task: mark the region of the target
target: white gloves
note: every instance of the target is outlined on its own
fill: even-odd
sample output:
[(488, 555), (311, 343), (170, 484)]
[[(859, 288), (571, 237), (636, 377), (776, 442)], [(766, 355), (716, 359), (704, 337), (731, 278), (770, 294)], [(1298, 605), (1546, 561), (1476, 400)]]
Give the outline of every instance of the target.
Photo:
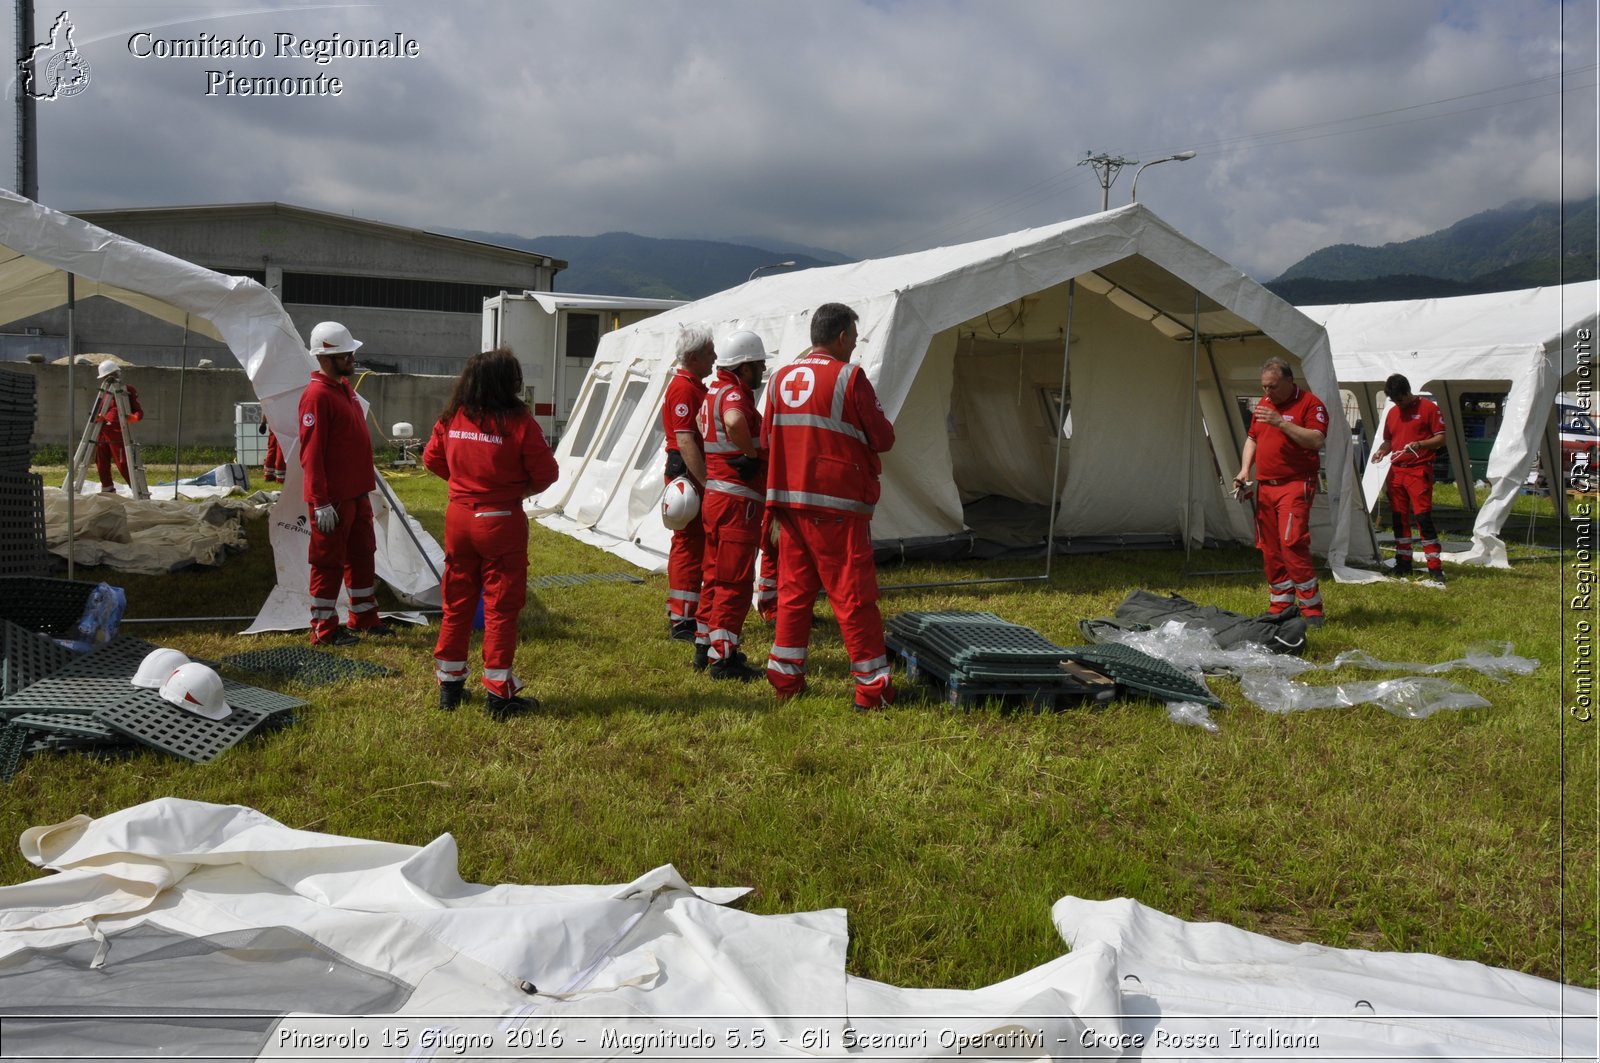
[(332, 504), (316, 507), (314, 511), (314, 520), (317, 530), (324, 534), (330, 534), (337, 526), (339, 520), (336, 508)]

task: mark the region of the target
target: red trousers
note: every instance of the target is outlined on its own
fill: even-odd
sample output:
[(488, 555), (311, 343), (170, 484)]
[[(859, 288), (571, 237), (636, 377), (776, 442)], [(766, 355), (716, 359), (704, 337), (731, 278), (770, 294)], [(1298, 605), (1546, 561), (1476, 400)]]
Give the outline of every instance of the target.
[(856, 685), (855, 704), (864, 709), (890, 704), (895, 696), (884, 641), (883, 621), (877, 605), (878, 589), (868, 518), (834, 516), (781, 509), (775, 512), (780, 526), (778, 608), (775, 636), (768, 663), (768, 680), (780, 697), (793, 696), (804, 688), (813, 604), (820, 590), (825, 589), (835, 613)]
[(111, 472), (113, 462), (125, 481), (131, 485), (129, 474), (129, 466), (124, 441), (120, 435), (112, 436), (105, 434), (103, 430), (101, 439), (96, 443), (95, 452), (96, 467), (102, 489), (111, 491), (114, 487)]
[[(1414, 546), (1420, 542), (1429, 571), (1436, 572), (1442, 571), (1441, 546), (1431, 514), (1434, 479), (1432, 464), (1400, 467), (1391, 466), (1386, 485), (1387, 495), (1393, 514), (1398, 571), (1403, 572), (1409, 569), (1413, 560)], [(1414, 517), (1420, 533), (1419, 541), (1411, 537), (1411, 524)]]
[(280, 482), (286, 480), (286, 464), (283, 452), (275, 434), (269, 430), (267, 434), (267, 442), (266, 451), (263, 463), (263, 477), (266, 482)]
[(684, 528), (673, 532), (668, 559), (668, 574), (669, 588), (667, 611), (669, 621), (676, 622), (688, 619), (696, 619), (699, 613), (703, 575), (703, 557), (705, 549), (704, 512)]
[(349, 588), (348, 626), (354, 630), (376, 627), (380, 622), (375, 595), (374, 559), (376, 544), (370, 498), (365, 495), (335, 504), (339, 522), (331, 533), (325, 535), (316, 529), (313, 515), (309, 512), (310, 534), (308, 561), (310, 567), (309, 590), (311, 600), (311, 642), (315, 644), (327, 641), (337, 633), (337, 602), (341, 581)]
[(447, 505), (445, 537), (446, 566), (442, 584), (443, 616), (434, 652), (436, 676), (441, 682), (464, 681), (473, 618), (480, 595), (484, 603), (483, 670), (485, 691), (499, 697), (513, 697), (524, 685), (511, 671), (518, 639), (518, 618), (526, 599), (528, 564), (528, 523), (519, 504), (451, 502)]
[(1314, 480), (1295, 480), (1275, 485), (1259, 484), (1256, 511), (1256, 542), (1263, 555), (1265, 573), (1270, 586), (1269, 612), (1277, 615), (1296, 603), (1302, 616), (1322, 616), (1323, 607), (1318, 580), (1311, 556), (1310, 511), (1317, 487)]
[(764, 503), (717, 491), (708, 491), (703, 500), (701, 517), (705, 531), (703, 580), (698, 619), (705, 629), (709, 646), (708, 657), (711, 662), (731, 658), (738, 653), (742, 638), (742, 629), (751, 604)]

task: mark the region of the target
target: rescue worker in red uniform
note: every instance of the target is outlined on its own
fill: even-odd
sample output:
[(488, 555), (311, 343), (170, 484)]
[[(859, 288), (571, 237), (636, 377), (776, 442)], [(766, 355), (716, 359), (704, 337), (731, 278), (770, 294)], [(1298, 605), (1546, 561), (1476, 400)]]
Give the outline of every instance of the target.
[[(711, 372), (715, 354), (712, 334), (706, 328), (685, 328), (678, 337), (675, 353), (676, 366), (666, 389), (662, 410), (666, 452), (665, 482), (670, 482), (680, 476), (688, 476), (703, 495), (706, 475), (705, 462), (696, 417), (708, 389), (702, 381)], [(668, 561), (669, 594), (667, 604), (670, 637), (676, 640), (708, 644), (707, 629), (697, 621), (700, 605), (705, 538), (702, 516), (698, 515), (685, 527), (673, 532)]]
[(812, 315), (810, 352), (775, 373), (768, 387), (762, 439), (768, 458), (766, 505), (778, 529), (778, 616), (766, 674), (780, 701), (803, 691), (813, 603), (824, 588), (837, 618), (855, 682), (855, 706), (861, 711), (889, 705), (895, 697), (886, 650), (869, 522), (880, 493), (881, 454), (893, 448), (894, 432), (863, 369), (847, 362), (857, 343), (857, 313), (841, 303), (820, 306)]
[[(310, 350), (319, 363), (299, 401), (299, 453), (303, 471), (303, 496), (312, 516), (308, 554), (311, 607), (311, 643), (348, 647), (359, 641), (353, 631), (385, 636), (393, 633), (379, 617), (375, 595), (374, 557), (376, 547), (370, 493), (375, 487), (373, 451), (363, 409), (348, 380), (354, 368), (353, 354), (361, 345), (340, 322), (321, 322), (312, 330)], [(341, 630), (337, 618), (337, 602), (341, 581), (349, 588), (348, 630)]]
[(268, 483), (286, 482), (286, 462), (284, 454), (276, 436), (263, 415), (259, 425), (259, 431), (266, 435), (266, 449), (263, 461), (263, 480)]
[(1263, 363), (1260, 380), (1263, 397), (1256, 405), (1243, 449), (1240, 469), (1233, 482), (1236, 496), (1245, 496), (1254, 466), (1256, 481), (1256, 535), (1270, 588), (1269, 614), (1277, 615), (1295, 604), (1309, 627), (1323, 626), (1324, 608), (1311, 555), (1310, 511), (1317, 489), (1319, 453), (1326, 436), (1328, 413), (1322, 401), (1296, 384), (1291, 366), (1276, 356)]
[(442, 586), (444, 612), (433, 655), (441, 710), (454, 710), (463, 700), (473, 616), (481, 595), (484, 606), (483, 677), (488, 715), (498, 720), (539, 708), (537, 700), (518, 695), (524, 685), (512, 670), (518, 635), (518, 618), (526, 598), (528, 563), (528, 523), (521, 500), (546, 489), (557, 480), (558, 465), (541, 429), (522, 399), (522, 373), (513, 351), (503, 347), (474, 355), (465, 366), (424, 450), (423, 465), (450, 484), (445, 525), (446, 566)]
[(1392, 404), (1386, 415), (1381, 442), (1370, 459), (1373, 465), (1392, 455), (1385, 487), (1394, 520), (1397, 577), (1411, 575), (1414, 548), (1410, 525), (1415, 518), (1428, 571), (1427, 582), (1444, 585), (1440, 543), (1432, 515), (1433, 463), (1436, 452), (1445, 444), (1445, 427), (1441, 411), (1433, 401), (1412, 394), (1408, 378), (1397, 372), (1386, 379), (1385, 391)]
[[(97, 374), (100, 385), (94, 417), (99, 423), (99, 430), (95, 451), (95, 460), (102, 493), (116, 493), (111, 471), (113, 463), (126, 482), (132, 487), (121, 418), (114, 396), (107, 385), (120, 384), (120, 365), (109, 359), (100, 363)], [(136, 423), (142, 419), (143, 413), (136, 388), (130, 385), (125, 387), (129, 409), (129, 423)]]
[[(709, 632), (705, 656), (711, 678), (748, 682), (765, 674), (750, 665), (740, 649), (744, 622), (750, 610), (765, 504), (765, 466), (759, 447), (761, 420), (753, 399), (765, 372), (766, 351), (758, 334), (739, 330), (717, 345), (716, 374), (697, 416), (707, 471), (701, 511), (705, 542), (700, 618)], [(697, 645), (696, 664), (700, 665), (701, 651)]]

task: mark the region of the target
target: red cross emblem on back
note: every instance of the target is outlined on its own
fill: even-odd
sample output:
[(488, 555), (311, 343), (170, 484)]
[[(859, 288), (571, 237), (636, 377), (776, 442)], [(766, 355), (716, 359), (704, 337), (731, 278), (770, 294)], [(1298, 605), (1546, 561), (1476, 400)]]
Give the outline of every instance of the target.
[(779, 389), (781, 398), (785, 405), (791, 408), (797, 408), (803, 405), (812, 395), (815, 385), (814, 372), (807, 366), (797, 366), (783, 381)]

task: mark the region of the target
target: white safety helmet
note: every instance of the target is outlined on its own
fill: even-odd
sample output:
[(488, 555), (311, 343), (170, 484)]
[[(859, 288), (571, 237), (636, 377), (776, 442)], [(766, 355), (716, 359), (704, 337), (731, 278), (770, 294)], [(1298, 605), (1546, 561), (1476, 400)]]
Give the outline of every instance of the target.
[(767, 353), (760, 337), (752, 331), (742, 330), (731, 334), (716, 345), (715, 367), (720, 368), (732, 368), (751, 362), (766, 362)]
[(133, 686), (153, 690), (159, 690), (167, 679), (180, 667), (190, 663), (189, 658), (181, 651), (171, 648), (157, 648), (145, 656), (130, 682)]
[(108, 359), (99, 363), (97, 371), (97, 379), (102, 380), (120, 371), (120, 367), (118, 363), (112, 360)]
[(680, 476), (669, 482), (666, 486), (661, 508), (662, 521), (667, 528), (675, 531), (685, 529), (696, 517), (700, 511), (700, 497), (699, 492), (693, 481), (687, 476)]
[(311, 332), (309, 351), (314, 356), (329, 356), (344, 353), (352, 353), (362, 346), (362, 342), (354, 339), (348, 329), (339, 322), (325, 321), (316, 325)]
[(224, 720), (231, 712), (231, 708), (224, 699), (223, 681), (213, 669), (203, 664), (190, 662), (177, 668), (160, 687), (160, 694), (165, 700), (196, 714), (212, 720)]

